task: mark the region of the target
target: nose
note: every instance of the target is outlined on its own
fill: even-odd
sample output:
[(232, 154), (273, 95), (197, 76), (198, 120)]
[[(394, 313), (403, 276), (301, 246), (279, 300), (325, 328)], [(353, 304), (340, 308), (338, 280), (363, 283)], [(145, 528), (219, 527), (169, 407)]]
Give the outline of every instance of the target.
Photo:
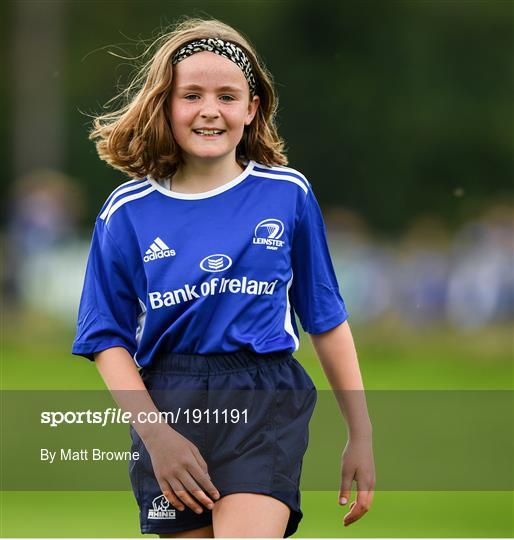
[(208, 98), (206, 97), (204, 101), (202, 109), (200, 114), (202, 118), (219, 118), (219, 111), (217, 105), (217, 101), (215, 97)]

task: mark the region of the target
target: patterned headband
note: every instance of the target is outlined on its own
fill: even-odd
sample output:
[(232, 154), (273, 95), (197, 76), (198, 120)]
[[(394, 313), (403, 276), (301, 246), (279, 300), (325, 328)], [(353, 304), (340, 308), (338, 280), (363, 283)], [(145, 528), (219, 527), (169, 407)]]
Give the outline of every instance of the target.
[(248, 83), (251, 95), (255, 94), (256, 82), (250, 62), (247, 56), (241, 48), (234, 43), (215, 38), (205, 38), (190, 42), (177, 51), (172, 58), (172, 64), (174, 65), (186, 58), (198, 52), (205, 51), (210, 51), (227, 58), (236, 64), (242, 71)]

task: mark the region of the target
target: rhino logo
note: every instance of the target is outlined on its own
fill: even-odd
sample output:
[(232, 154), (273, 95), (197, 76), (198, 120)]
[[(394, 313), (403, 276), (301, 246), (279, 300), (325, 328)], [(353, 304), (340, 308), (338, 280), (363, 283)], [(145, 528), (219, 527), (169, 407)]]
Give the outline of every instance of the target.
[(158, 510), (168, 510), (168, 509), (170, 505), (169, 501), (163, 496), (165, 495), (161, 495), (157, 497), (156, 497), (152, 502), (153, 509), (157, 511)]
[(175, 519), (175, 509), (170, 509), (170, 504), (168, 500), (163, 495), (159, 495), (153, 499), (152, 504), (152, 508), (148, 512), (148, 519)]

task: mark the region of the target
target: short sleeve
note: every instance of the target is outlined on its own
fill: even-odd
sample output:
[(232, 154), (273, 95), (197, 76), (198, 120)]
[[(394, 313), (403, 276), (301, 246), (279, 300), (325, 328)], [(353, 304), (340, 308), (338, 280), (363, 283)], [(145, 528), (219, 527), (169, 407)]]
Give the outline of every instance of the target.
[(326, 235), (326, 231), (320, 207), (310, 186), (305, 203), (295, 230), (292, 247), (292, 263), (293, 279), (291, 287), (291, 302), (304, 330), (311, 334), (317, 334), (325, 332), (344, 322), (348, 317), (344, 302), (339, 292), (339, 288), (330, 255)]
[(133, 357), (137, 349), (136, 337), (138, 301), (127, 272), (127, 266), (118, 247), (115, 243), (103, 221), (98, 219), (94, 230), (88, 259), (79, 309), (76, 337), (73, 344), (72, 353), (94, 360), (94, 353), (113, 347), (124, 347)]

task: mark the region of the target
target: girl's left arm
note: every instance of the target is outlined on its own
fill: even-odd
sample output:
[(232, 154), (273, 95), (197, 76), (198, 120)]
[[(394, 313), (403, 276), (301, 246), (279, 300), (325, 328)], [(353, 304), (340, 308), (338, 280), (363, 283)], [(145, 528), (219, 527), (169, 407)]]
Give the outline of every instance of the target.
[(344, 516), (344, 525), (347, 526), (361, 517), (369, 510), (373, 499), (375, 480), (375, 471), (372, 444), (372, 428), (367, 409), (363, 384), (353, 338), (347, 320), (336, 327), (322, 334), (309, 334), (323, 369), (333, 390), (348, 427), (348, 440), (342, 454), (341, 469), (341, 485), (339, 495), (339, 503), (345, 505), (349, 500), (353, 479), (357, 484), (357, 500), (351, 503), (349, 513)]

